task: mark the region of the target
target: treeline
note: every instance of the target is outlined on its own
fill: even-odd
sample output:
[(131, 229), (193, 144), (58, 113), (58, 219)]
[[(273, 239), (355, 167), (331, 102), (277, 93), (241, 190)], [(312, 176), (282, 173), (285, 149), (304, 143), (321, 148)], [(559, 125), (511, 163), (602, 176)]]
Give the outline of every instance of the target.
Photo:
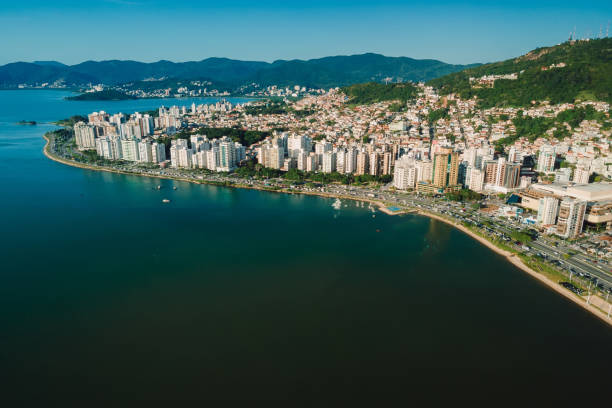
[[(554, 47), (537, 49), (522, 57), (469, 69), (432, 80), (428, 84), (438, 88), (442, 94), (456, 93), (466, 99), (477, 97), (481, 108), (488, 108), (496, 106), (530, 106), (533, 101), (549, 101), (554, 104), (563, 103), (571, 103), (577, 100), (598, 100), (612, 102), (612, 61), (610, 50), (612, 46), (612, 38), (577, 42), (573, 45), (568, 42)], [(487, 75), (500, 75), (518, 73), (518, 80), (496, 80), (492, 88), (474, 88), (469, 80), (470, 77), (478, 78)], [(565, 67), (549, 68), (552, 64), (566, 63)]]
[(66, 126), (73, 127), (75, 123), (80, 122), (88, 122), (88, 118), (84, 116), (80, 115), (74, 115), (69, 118), (56, 121), (55, 124), (59, 126)]
[(385, 101), (389, 101), (398, 100), (404, 103), (415, 98), (418, 92), (416, 87), (410, 83), (402, 83), (384, 84), (373, 82), (359, 84), (343, 87), (342, 90), (349, 99), (349, 103), (358, 105), (369, 104)]

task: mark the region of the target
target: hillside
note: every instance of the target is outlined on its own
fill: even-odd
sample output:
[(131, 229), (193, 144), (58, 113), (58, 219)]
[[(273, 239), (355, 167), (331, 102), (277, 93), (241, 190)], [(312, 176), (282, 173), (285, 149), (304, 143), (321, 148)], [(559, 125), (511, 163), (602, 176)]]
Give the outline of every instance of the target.
[[(429, 84), (439, 89), (442, 94), (457, 93), (463, 98), (477, 97), (482, 108), (497, 106), (528, 106), (534, 101), (549, 101), (553, 103), (570, 103), (576, 100), (599, 100), (612, 102), (612, 39), (606, 38), (596, 40), (568, 42), (556, 46), (536, 49), (520, 57), (500, 62), (479, 66), (431, 80)], [(510, 75), (516, 73), (516, 79), (494, 79), (493, 85), (485, 79), (480, 82), (476, 79), (492, 75)]]
[(327, 57), (318, 59), (306, 60), (277, 61), (272, 66), (257, 72), (249, 81), (267, 85), (275, 84), (282, 86), (301, 85), (309, 87), (323, 88), (348, 85), (375, 81), (380, 82), (387, 78), (397, 81), (411, 81), (415, 82), (424, 81), (464, 69), (469, 66), (448, 64), (435, 60), (420, 60), (404, 57), (388, 57), (378, 54), (369, 53), (359, 55)]
[(417, 94), (417, 89), (413, 84), (409, 83), (382, 84), (373, 82), (362, 84), (357, 84), (342, 88), (342, 90), (349, 98), (348, 102), (357, 105), (396, 100), (401, 102), (405, 102), (414, 98)]
[(200, 61), (176, 63), (168, 61), (160, 61), (152, 63), (113, 60), (96, 62), (90, 61), (70, 66), (55, 62), (43, 61), (32, 63), (19, 62), (0, 66), (0, 88), (15, 88), (20, 84), (37, 85), (61, 81), (70, 86), (83, 86), (93, 83), (102, 83), (111, 86), (153, 79), (196, 80), (206, 80), (218, 85), (235, 87), (254, 82), (264, 85), (299, 85), (311, 87), (331, 87), (348, 85), (361, 82), (380, 81), (386, 78), (403, 81), (407, 80), (418, 81), (427, 80), (466, 68), (462, 65), (452, 65), (434, 60), (419, 60), (403, 57), (388, 57), (376, 54), (363, 54), (359, 55), (328, 57), (309, 60), (276, 61), (272, 63), (253, 61), (242, 61), (223, 58), (210, 58)]
[(124, 100), (137, 99), (137, 98), (118, 91), (112, 90), (102, 90), (104, 91), (92, 92), (85, 93), (75, 96), (66, 98), (67, 100), (82, 101), (87, 101), (110, 100)]

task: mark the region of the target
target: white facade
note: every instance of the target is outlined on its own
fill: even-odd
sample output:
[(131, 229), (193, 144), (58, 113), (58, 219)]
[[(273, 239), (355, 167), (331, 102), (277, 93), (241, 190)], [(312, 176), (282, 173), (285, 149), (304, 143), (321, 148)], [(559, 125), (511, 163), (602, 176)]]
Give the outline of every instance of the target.
[(556, 222), (559, 206), (559, 200), (554, 197), (544, 197), (539, 200), (539, 206), (538, 210), (537, 219), (538, 223), (545, 225), (554, 225)]

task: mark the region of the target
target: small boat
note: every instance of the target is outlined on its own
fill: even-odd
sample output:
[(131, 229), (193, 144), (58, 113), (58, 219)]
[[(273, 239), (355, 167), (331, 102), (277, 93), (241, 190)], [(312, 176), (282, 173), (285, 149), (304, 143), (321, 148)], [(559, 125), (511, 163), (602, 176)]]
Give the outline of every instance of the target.
[(161, 189), (161, 185), (158, 185), (157, 188), (157, 190), (160, 190)]
[(339, 210), (341, 207), (342, 203), (340, 199), (336, 199), (334, 203), (332, 205), (333, 208), (337, 210)]
[(165, 203), (170, 203), (170, 200), (168, 199), (163, 199), (162, 202)]
[(174, 185), (173, 190), (177, 190), (177, 187), (175, 186)]

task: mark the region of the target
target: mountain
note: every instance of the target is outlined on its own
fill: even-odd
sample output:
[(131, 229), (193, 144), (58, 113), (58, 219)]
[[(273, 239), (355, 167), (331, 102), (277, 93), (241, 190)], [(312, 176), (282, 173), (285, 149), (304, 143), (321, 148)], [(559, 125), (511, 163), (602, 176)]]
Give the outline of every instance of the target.
[[(569, 103), (579, 100), (596, 100), (612, 102), (612, 37), (594, 40), (569, 41), (556, 46), (539, 48), (517, 58), (479, 66), (431, 80), (429, 84), (439, 89), (442, 94), (457, 93), (463, 98), (477, 97), (482, 108), (497, 106), (529, 106), (534, 101), (548, 101), (552, 103)], [(510, 75), (516, 73), (516, 79), (495, 79), (493, 86), (469, 79), (493, 75)]]
[(437, 60), (419, 60), (403, 57), (388, 57), (377, 54), (358, 55), (329, 57), (307, 60), (276, 61), (272, 63), (253, 61), (242, 61), (223, 58), (210, 58), (199, 61), (176, 63), (162, 60), (154, 63), (115, 60), (101, 61), (88, 61), (70, 66), (53, 61), (40, 61), (33, 63), (18, 62), (0, 66), (0, 88), (10, 88), (22, 84), (36, 85), (45, 82), (63, 81), (70, 86), (82, 86), (92, 83), (102, 83), (108, 85), (116, 85), (151, 79), (163, 79), (204, 80), (237, 86), (255, 82), (264, 85), (299, 85), (311, 87), (327, 87), (348, 85), (361, 82), (381, 81), (387, 78), (397, 81), (423, 81), (463, 69), (469, 66), (447, 64)]
[(375, 103), (383, 101), (397, 100), (404, 103), (409, 100), (414, 99), (418, 93), (417, 87), (409, 82), (403, 83), (382, 84), (374, 82), (367, 83), (355, 84), (342, 88), (342, 91), (347, 95), (350, 103), (358, 105)]
[(66, 65), (57, 61), (34, 61), (33, 63), (37, 65), (46, 66), (65, 67), (66, 67)]
[(359, 55), (326, 57), (318, 59), (305, 60), (277, 61), (270, 67), (256, 73), (250, 80), (265, 85), (274, 84), (284, 86), (297, 84), (310, 87), (324, 87), (341, 86), (374, 81), (380, 82), (386, 78), (390, 78), (395, 81), (425, 81), (470, 67), (470, 66), (448, 64), (435, 60), (420, 60), (404, 57), (388, 57), (378, 54), (368, 53)]

